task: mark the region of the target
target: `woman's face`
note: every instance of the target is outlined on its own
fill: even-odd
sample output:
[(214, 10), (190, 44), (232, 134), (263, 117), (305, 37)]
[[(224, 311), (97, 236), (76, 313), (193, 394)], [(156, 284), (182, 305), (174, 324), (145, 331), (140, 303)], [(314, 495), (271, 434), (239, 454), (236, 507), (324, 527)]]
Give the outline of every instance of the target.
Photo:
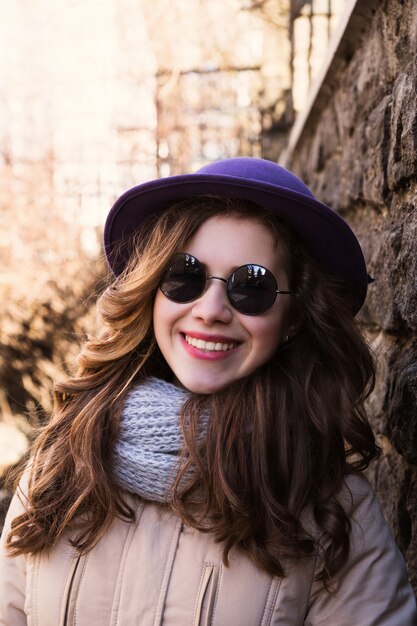
[[(225, 282), (217, 280), (208, 280), (203, 294), (197, 300), (182, 304), (171, 301), (158, 289), (154, 303), (153, 320), (155, 336), (160, 349), (174, 376), (176, 382), (195, 393), (206, 394), (218, 391), (240, 378), (248, 376), (272, 357), (287, 334), (291, 295), (278, 295), (272, 307), (259, 316), (250, 316), (237, 312), (227, 299)], [(283, 242), (272, 235), (265, 225), (255, 219), (214, 216), (203, 223), (181, 251), (195, 256), (203, 265), (207, 275), (228, 278), (235, 269), (246, 264), (259, 264), (270, 270), (274, 275), (280, 290), (289, 290)]]

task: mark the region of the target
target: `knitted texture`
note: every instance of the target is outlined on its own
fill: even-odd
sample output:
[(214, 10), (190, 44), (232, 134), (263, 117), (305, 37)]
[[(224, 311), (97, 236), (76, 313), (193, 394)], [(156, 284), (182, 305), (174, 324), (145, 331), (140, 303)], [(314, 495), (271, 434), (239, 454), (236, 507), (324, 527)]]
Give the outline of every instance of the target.
[(165, 381), (151, 377), (142, 382), (128, 393), (121, 416), (120, 433), (114, 454), (116, 479), (120, 487), (146, 499), (166, 503), (178, 469), (179, 453), (182, 447), (183, 439), (179, 426), (179, 417), (181, 408), (188, 396), (189, 392)]

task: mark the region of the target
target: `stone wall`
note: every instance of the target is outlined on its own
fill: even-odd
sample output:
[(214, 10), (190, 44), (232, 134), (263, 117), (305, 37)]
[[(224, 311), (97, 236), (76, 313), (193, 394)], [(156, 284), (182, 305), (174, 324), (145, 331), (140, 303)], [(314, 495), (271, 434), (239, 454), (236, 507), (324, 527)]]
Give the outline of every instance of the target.
[(358, 1), (336, 57), (320, 89), (302, 129), (296, 134), (285, 163), (307, 182), (320, 199), (340, 212), (351, 223), (361, 242), (371, 275), (376, 278), (360, 316), (376, 356), (378, 371), (377, 386), (369, 406), (372, 422), (381, 442), (383, 454), (370, 470), (370, 477), (378, 493), (387, 519), (406, 558), (412, 584), (417, 591), (417, 209), (417, 8), (415, 0)]

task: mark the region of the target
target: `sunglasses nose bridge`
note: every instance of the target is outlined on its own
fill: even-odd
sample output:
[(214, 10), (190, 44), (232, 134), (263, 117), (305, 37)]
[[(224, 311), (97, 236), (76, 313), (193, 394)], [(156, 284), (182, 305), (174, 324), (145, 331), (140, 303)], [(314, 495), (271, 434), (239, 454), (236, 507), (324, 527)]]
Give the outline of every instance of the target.
[(228, 281), (222, 277), (212, 275), (205, 277), (205, 288), (194, 301), (193, 306), (193, 315), (204, 320), (207, 323), (221, 322), (228, 323), (231, 321), (233, 308), (226, 294), (225, 288), (221, 287), (217, 289), (209, 289), (209, 281), (214, 280), (227, 284)]
[(208, 281), (214, 280), (219, 281), (227, 285), (228, 284), (228, 280), (222, 277), (221, 277), (214, 275), (209, 275), (211, 276), (206, 276), (205, 283), (205, 288), (203, 294), (200, 295), (202, 295), (206, 292), (209, 286), (209, 282)]
[(217, 277), (219, 276), (211, 275), (213, 276), (208, 276), (206, 277), (206, 281), (211, 280), (218, 280), (223, 282), (227, 284), (228, 282), (228, 280), (222, 277)]
[[(217, 280), (226, 284), (227, 286), (229, 282), (229, 280), (215, 275), (210, 275), (212, 276), (206, 276), (206, 283), (204, 292), (207, 290), (208, 286), (208, 281), (211, 280)], [(227, 300), (229, 300), (228, 297)]]

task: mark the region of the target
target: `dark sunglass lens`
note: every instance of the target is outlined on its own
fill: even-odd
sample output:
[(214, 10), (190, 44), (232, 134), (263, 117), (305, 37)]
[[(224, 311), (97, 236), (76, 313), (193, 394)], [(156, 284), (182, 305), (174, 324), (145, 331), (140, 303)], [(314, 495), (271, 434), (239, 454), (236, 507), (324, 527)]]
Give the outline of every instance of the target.
[(239, 268), (233, 273), (228, 282), (227, 288), (229, 300), (238, 311), (248, 315), (257, 315), (262, 313), (269, 309), (275, 301), (277, 287), (275, 279), (272, 273), (264, 267), (250, 264)]
[(163, 294), (172, 301), (180, 303), (190, 302), (198, 297), (203, 293), (205, 286), (206, 279), (204, 270), (199, 261), (193, 256), (186, 254), (177, 254), (170, 265), (161, 282), (160, 287)]

